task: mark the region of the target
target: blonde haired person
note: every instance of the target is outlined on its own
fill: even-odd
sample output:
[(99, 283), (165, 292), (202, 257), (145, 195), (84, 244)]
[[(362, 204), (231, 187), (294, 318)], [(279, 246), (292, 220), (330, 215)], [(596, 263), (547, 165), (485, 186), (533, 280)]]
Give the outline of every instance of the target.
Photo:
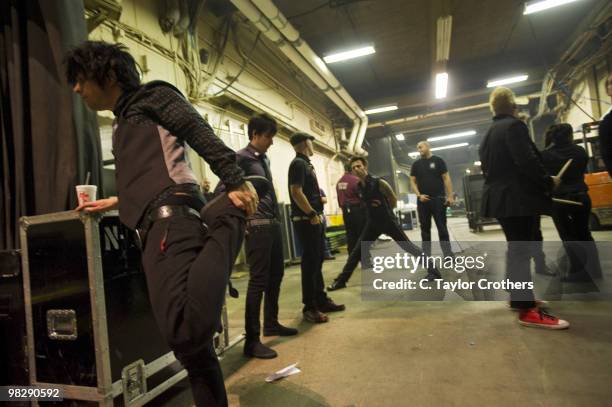
[[(519, 119), (514, 94), (509, 88), (495, 88), (490, 96), (490, 106), (494, 115), (492, 123), (480, 146), (479, 152), (482, 170), (485, 177), (482, 202), (483, 216), (497, 218), (504, 232), (508, 245), (506, 270), (508, 278), (516, 283), (531, 283), (530, 262), (531, 250), (525, 250), (525, 244), (531, 248), (535, 245), (521, 242), (535, 242), (539, 216), (550, 210), (551, 202), (549, 192), (561, 183), (559, 178), (550, 176), (545, 170), (539, 152), (530, 137), (526, 124)], [(519, 323), (525, 326), (553, 329), (563, 329), (568, 327), (569, 323), (540, 310), (532, 289), (510, 291), (510, 306), (519, 312)]]

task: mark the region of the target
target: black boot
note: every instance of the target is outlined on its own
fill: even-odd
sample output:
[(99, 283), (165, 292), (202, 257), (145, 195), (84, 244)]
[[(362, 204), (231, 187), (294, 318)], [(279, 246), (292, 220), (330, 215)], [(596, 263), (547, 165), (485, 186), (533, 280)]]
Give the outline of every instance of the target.
[(263, 359), (271, 359), (277, 357), (277, 352), (263, 344), (258, 340), (249, 340), (245, 342), (244, 351), (244, 355), (249, 357), (253, 357)]

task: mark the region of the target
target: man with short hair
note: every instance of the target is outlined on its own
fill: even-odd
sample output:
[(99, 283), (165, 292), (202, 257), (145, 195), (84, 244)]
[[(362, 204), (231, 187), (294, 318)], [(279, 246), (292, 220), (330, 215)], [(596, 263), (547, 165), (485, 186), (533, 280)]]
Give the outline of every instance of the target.
[[(360, 178), (360, 194), (367, 208), (367, 221), (360, 237), (353, 250), (350, 254), (342, 271), (327, 289), (331, 291), (346, 288), (346, 284), (360, 261), (362, 256), (362, 249), (361, 245), (363, 241), (365, 251), (363, 255), (364, 259), (370, 259), (370, 245), (382, 234), (386, 234), (394, 240), (406, 251), (415, 256), (421, 256), (424, 252), (409, 240), (396, 221), (393, 211), (397, 204), (397, 198), (390, 186), (385, 180), (368, 174), (368, 163), (364, 157), (353, 157), (350, 161), (352, 172)], [(441, 277), (436, 267), (429, 266), (427, 279), (432, 280)]]
[[(501, 87), (493, 90), (490, 96), (490, 107), (494, 115), (492, 124), (480, 145), (479, 151), (481, 166), (485, 179), (482, 201), (482, 216), (497, 218), (504, 232), (507, 242), (506, 268), (508, 277), (512, 282), (527, 284), (532, 283), (530, 269), (530, 258), (535, 245), (528, 247), (522, 242), (535, 242), (539, 216), (551, 206), (550, 192), (560, 184), (560, 178), (548, 174), (544, 167), (539, 153), (524, 122), (518, 119), (518, 111), (513, 92), (507, 88)], [(569, 323), (551, 315), (540, 308), (532, 289), (510, 290), (510, 305), (519, 312), (519, 323), (525, 326), (553, 329), (563, 329), (568, 327)]]
[[(98, 111), (112, 110), (115, 116), (113, 142), (118, 196), (85, 203), (76, 209), (91, 212), (101, 212), (118, 208), (121, 221), (129, 228), (137, 230), (141, 238), (142, 260), (154, 316), (168, 344), (187, 371), (196, 407), (227, 406), (227, 398), (221, 369), (213, 344), (213, 337), (221, 325), (220, 319), (230, 272), (242, 243), (246, 215), (254, 213), (258, 203), (257, 194), (235, 162), (235, 154), (214, 133), (211, 127), (175, 87), (168, 83), (156, 81), (141, 85), (135, 61), (122, 44), (88, 41), (66, 54), (66, 78), (90, 109)], [(208, 162), (212, 170), (228, 187), (228, 193), (221, 195), (206, 205), (196, 179), (187, 162), (185, 144), (189, 145)]]
[(245, 319), (245, 329), (246, 333), (244, 352), (245, 356), (267, 359), (277, 357), (277, 352), (260, 342), (260, 313), (262, 298), (264, 296), (264, 321), (263, 332), (265, 336), (290, 336), (299, 333), (296, 329), (283, 326), (278, 321), (278, 304), (281, 284), (284, 272), (284, 258), (279, 206), (274, 188), (269, 158), (266, 154), (273, 142), (277, 129), (276, 120), (268, 114), (262, 113), (254, 116), (249, 120), (248, 127), (249, 144), (237, 152), (237, 162), (246, 175), (256, 175), (265, 177), (271, 185), (266, 194), (261, 196), (256, 212), (247, 218), (247, 231), (245, 241), (245, 250), (250, 272), (246, 298)]
[(211, 190), (211, 184), (209, 179), (205, 177), (202, 180), (200, 185), (202, 193), (207, 202), (212, 200), (214, 198), (215, 194)]
[(443, 159), (432, 154), (430, 144), (426, 141), (421, 141), (416, 145), (421, 157), (412, 165), (410, 172), (410, 180), (413, 192), (417, 195), (417, 209), (424, 252), (431, 255), (431, 218), (433, 218), (437, 228), (439, 239), (444, 256), (452, 256), (447, 225), (446, 208), (454, 203), (454, 197), (451, 179), (448, 172), (446, 164)]
[(324, 255), (324, 238), (322, 225), (323, 205), (320, 194), (320, 189), (314, 167), (309, 159), (314, 153), (313, 141), (314, 137), (306, 133), (299, 132), (292, 135), (290, 141), (297, 155), (289, 166), (288, 180), (291, 203), (291, 215), (295, 231), (303, 249), (301, 261), (302, 292), (303, 300), (303, 314), (306, 321), (314, 323), (324, 323), (329, 321), (326, 313), (345, 310), (345, 306), (336, 304), (329, 298), (325, 292), (322, 270)]

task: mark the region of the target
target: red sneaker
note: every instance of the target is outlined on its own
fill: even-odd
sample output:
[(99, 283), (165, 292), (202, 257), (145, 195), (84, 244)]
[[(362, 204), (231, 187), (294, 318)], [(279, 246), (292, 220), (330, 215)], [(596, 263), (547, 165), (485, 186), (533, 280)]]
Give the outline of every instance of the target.
[(556, 330), (561, 329), (567, 329), (570, 323), (566, 321), (549, 314), (540, 308), (531, 308), (531, 309), (523, 311), (519, 314), (519, 323), (524, 326)]

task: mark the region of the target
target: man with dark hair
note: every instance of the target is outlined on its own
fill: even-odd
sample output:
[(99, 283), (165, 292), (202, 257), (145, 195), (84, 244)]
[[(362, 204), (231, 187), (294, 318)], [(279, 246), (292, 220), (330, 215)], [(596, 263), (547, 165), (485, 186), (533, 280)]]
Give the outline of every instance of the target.
[(302, 247), (301, 268), (303, 303), (303, 314), (306, 321), (314, 323), (323, 323), (329, 321), (326, 312), (344, 311), (345, 306), (336, 304), (326, 295), (322, 272), (322, 268), (324, 257), (324, 238), (321, 218), (323, 210), (319, 186), (314, 168), (309, 158), (314, 154), (313, 143), (314, 137), (306, 133), (299, 132), (292, 135), (290, 141), (296, 152), (296, 156), (290, 164), (288, 178), (293, 225)]
[[(397, 204), (397, 198), (390, 186), (385, 180), (368, 174), (368, 161), (363, 157), (353, 157), (350, 161), (352, 171), (360, 180), (360, 193), (367, 209), (367, 219), (366, 224), (341, 273), (337, 276), (332, 284), (327, 287), (328, 291), (332, 291), (344, 288), (361, 259), (362, 255), (361, 242), (365, 244), (364, 259), (370, 259), (370, 245), (383, 233), (388, 235), (397, 242), (406, 251), (416, 256), (420, 256), (424, 253), (409, 240), (396, 221), (393, 209)], [(428, 279), (441, 278), (437, 269), (430, 267), (428, 271)]]
[[(265, 292), (264, 313), (264, 336), (290, 336), (299, 333), (296, 329), (283, 326), (278, 322), (278, 303), (281, 284), (284, 272), (284, 258), (279, 206), (274, 188), (272, 187), (260, 199), (256, 212), (248, 217), (245, 249), (250, 272), (246, 298), (245, 321), (246, 338), (243, 352), (247, 356), (267, 359), (276, 357), (278, 353), (260, 342), (260, 311), (262, 299)], [(269, 160), (266, 154), (272, 143), (277, 130), (276, 120), (267, 114), (257, 114), (249, 120), (248, 127), (249, 145), (237, 152), (237, 163), (247, 175), (256, 175), (265, 177), (272, 186), (272, 177)]]
[(443, 159), (431, 153), (430, 146), (427, 141), (421, 141), (416, 145), (421, 157), (411, 166), (410, 179), (412, 189), (417, 196), (417, 209), (421, 231), (424, 252), (431, 255), (431, 222), (432, 216), (437, 227), (439, 239), (444, 256), (452, 256), (447, 225), (446, 207), (453, 205), (454, 197), (451, 179)]
[[(68, 82), (92, 110), (112, 110), (116, 117), (113, 134), (113, 152), (115, 159), (118, 196), (86, 203), (76, 209), (94, 213), (118, 208), (121, 221), (130, 228), (138, 231), (141, 238), (143, 264), (153, 311), (160, 329), (177, 358), (187, 370), (196, 406), (227, 406), (227, 398), (221, 369), (213, 345), (213, 336), (220, 326), (220, 317), (230, 273), (243, 239), (246, 215), (254, 213), (258, 203), (257, 195), (236, 164), (235, 153), (216, 136), (209, 125), (174, 86), (160, 80), (140, 85), (134, 60), (123, 46), (89, 41), (67, 53), (66, 60)], [(189, 145), (210, 164), (211, 168), (228, 187), (228, 193), (219, 196), (204, 207), (204, 199), (186, 158), (185, 143)]]
[(350, 254), (355, 246), (364, 227), (366, 218), (365, 207), (362, 202), (359, 195), (359, 178), (351, 172), (350, 163), (346, 163), (344, 175), (338, 181), (336, 187), (339, 206), (341, 208), (346, 231), (348, 254)]

